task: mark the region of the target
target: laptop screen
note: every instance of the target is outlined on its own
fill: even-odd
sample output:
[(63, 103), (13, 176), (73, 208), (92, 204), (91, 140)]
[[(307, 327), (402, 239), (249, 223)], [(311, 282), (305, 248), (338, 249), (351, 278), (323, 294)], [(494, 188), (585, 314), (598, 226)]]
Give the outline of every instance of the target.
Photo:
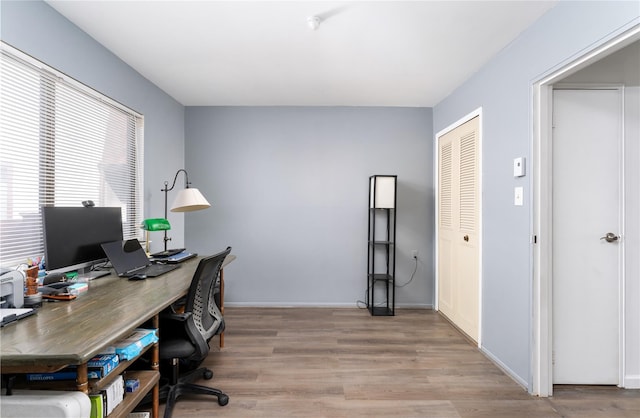
[(119, 276), (127, 274), (135, 270), (148, 266), (150, 262), (144, 250), (137, 239), (132, 239), (125, 241), (115, 241), (102, 244), (102, 248), (112, 264), (113, 268)]

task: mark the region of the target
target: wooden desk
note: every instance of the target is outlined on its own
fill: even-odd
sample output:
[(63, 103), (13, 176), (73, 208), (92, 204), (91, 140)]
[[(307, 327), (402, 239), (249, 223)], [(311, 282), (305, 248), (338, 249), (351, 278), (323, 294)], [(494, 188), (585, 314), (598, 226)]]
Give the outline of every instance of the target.
[[(70, 365), (78, 365), (76, 389), (88, 393), (90, 389), (87, 374), (87, 361), (115, 342), (130, 335), (133, 330), (151, 319), (155, 328), (159, 326), (158, 313), (186, 294), (199, 260), (195, 258), (182, 263), (180, 268), (159, 277), (138, 281), (132, 281), (112, 275), (89, 282), (89, 290), (72, 301), (44, 302), (37, 314), (0, 329), (0, 361), (2, 374), (56, 371)], [(152, 368), (146, 384), (153, 384), (153, 416), (158, 417), (159, 401), (159, 358), (158, 343), (151, 348)], [(124, 363), (108, 376), (115, 376), (125, 370), (128, 364)], [(111, 416), (126, 416), (127, 412), (115, 411)], [(136, 399), (135, 404), (126, 407), (131, 411), (140, 399)]]

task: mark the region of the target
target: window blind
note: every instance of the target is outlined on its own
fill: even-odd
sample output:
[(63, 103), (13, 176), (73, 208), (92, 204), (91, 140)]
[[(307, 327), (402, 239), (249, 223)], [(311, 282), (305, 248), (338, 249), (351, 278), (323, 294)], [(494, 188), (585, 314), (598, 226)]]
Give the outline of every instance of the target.
[(29, 258), (42, 256), (44, 252), (41, 206), (81, 206), (82, 201), (91, 200), (98, 206), (121, 207), (124, 239), (141, 238), (143, 164), (143, 117), (131, 110), (61, 73), (1, 42), (0, 72), (0, 266), (6, 267), (23, 263)]

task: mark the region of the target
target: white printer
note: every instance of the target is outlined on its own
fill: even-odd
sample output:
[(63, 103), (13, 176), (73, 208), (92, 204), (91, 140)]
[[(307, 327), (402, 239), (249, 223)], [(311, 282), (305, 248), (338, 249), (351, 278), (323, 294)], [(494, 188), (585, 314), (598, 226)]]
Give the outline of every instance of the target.
[(0, 276), (0, 308), (22, 308), (24, 304), (24, 277), (22, 272), (16, 270), (12, 270), (5, 273)]

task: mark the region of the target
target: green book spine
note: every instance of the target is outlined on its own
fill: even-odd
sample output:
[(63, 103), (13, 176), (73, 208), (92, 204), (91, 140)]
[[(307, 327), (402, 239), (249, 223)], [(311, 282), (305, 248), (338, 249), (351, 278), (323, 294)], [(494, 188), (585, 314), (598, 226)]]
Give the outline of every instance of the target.
[(104, 418), (103, 407), (103, 398), (102, 394), (97, 394), (95, 395), (89, 395), (91, 403), (91, 411), (90, 418)]

